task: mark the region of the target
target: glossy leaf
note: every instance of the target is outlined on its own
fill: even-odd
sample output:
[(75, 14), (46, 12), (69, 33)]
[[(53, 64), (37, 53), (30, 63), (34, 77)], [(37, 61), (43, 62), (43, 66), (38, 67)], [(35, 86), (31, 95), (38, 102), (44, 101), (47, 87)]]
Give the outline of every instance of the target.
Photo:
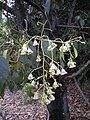
[(78, 56), (78, 52), (76, 48), (73, 46), (73, 47), (75, 58)]
[(9, 63), (8, 62), (4, 57), (0, 56), (0, 77), (5, 78), (7, 78), (9, 74)]

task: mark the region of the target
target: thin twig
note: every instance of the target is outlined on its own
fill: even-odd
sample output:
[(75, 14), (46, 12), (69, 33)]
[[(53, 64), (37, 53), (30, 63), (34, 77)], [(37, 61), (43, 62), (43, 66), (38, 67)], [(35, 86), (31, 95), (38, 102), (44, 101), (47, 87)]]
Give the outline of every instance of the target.
[[(57, 27), (67, 28), (71, 28), (80, 29), (80, 27), (79, 26), (67, 25), (58, 25)], [(90, 29), (90, 27), (83, 27), (83, 29)]]

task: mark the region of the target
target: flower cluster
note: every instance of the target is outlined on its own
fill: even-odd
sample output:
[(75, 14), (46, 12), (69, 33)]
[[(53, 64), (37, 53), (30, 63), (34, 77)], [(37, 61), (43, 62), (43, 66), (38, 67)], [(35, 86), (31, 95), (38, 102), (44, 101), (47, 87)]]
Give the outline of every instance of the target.
[(46, 92), (45, 94), (44, 92), (41, 98), (41, 102), (44, 104), (50, 104), (52, 100), (53, 102), (55, 99), (54, 95), (52, 94), (56, 93), (52, 91), (52, 87), (47, 87)]
[(67, 64), (68, 67), (71, 68), (72, 68), (76, 67), (76, 62), (75, 62), (70, 58)]
[(50, 72), (50, 77), (51, 77), (55, 75), (64, 75), (68, 73), (64, 70), (66, 69), (61, 68), (61, 71), (54, 63), (50, 63), (49, 74)]
[[(74, 58), (76, 58), (78, 54), (77, 55), (77, 50), (74, 46), (73, 41), (68, 41), (64, 42), (61, 40), (62, 41), (49, 40), (49, 38), (47, 36), (43, 38), (43, 36), (37, 36), (30, 40), (31, 42), (34, 38), (34, 41), (29, 44), (32, 45), (35, 50), (32, 51), (30, 47), (29, 47), (27, 43), (24, 43), (21, 50), (21, 55), (27, 54), (28, 55), (33, 53), (34, 56), (34, 52), (36, 49), (36, 53), (33, 59), (36, 61), (36, 68), (34, 67), (35, 69), (31, 70), (30, 74), (28, 75), (28, 79), (30, 83), (30, 84), (34, 89), (33, 96), (31, 97), (35, 100), (40, 99), (43, 104), (48, 104), (52, 101), (55, 100), (54, 94), (55, 94), (54, 90), (61, 86), (62, 88), (62, 85), (56, 81), (55, 77), (59, 75), (63, 75), (67, 74), (67, 72), (64, 67), (65, 66), (61, 63), (61, 60), (63, 60), (63, 63), (67, 64), (68, 67), (71, 68), (77, 67), (76, 66), (76, 61), (75, 63)], [(67, 54), (69, 54), (70, 58), (69, 58), (67, 63), (65, 61), (63, 58), (63, 57), (67, 51)], [(60, 58), (59, 61), (54, 58), (54, 53), (55, 51), (56, 53), (57, 49), (60, 56), (57, 57)], [(54, 80), (52, 87), (46, 79), (49, 77)], [(35, 71), (39, 71), (40, 70), (39, 74), (41, 75), (39, 77)], [(42, 93), (40, 96), (39, 91), (40, 90), (41, 90), (42, 88)], [(44, 45), (44, 41), (47, 42), (47, 45), (45, 46)], [(60, 46), (59, 50), (58, 50), (59, 42), (61, 46)], [(32, 76), (34, 75), (33, 73), (34, 71), (36, 75), (35, 75), (36, 77)], [(74, 54), (73, 56), (72, 49), (73, 47)], [(44, 50), (44, 46), (45, 48)], [(50, 57), (49, 55), (50, 53)], [(40, 83), (41, 81), (41, 85)], [(62, 56), (62, 59), (61, 58)]]
[(31, 49), (27, 44), (28, 43), (24, 44), (23, 45), (21, 51), (21, 55), (27, 55), (25, 54), (29, 55), (33, 53), (33, 51)]
[(65, 52), (69, 51), (70, 47), (71, 47), (68, 41), (64, 43), (63, 43), (61, 47), (59, 48), (60, 52), (66, 53)]

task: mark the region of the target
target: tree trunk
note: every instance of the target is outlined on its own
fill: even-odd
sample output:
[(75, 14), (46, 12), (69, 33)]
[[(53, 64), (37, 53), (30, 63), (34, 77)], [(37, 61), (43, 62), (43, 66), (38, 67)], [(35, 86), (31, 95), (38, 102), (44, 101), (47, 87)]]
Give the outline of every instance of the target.
[(55, 94), (55, 101), (51, 102), (52, 103), (48, 105), (48, 109), (50, 114), (50, 120), (70, 120), (69, 110), (67, 96), (67, 87), (65, 82), (63, 82), (62, 85), (62, 87), (57, 88)]

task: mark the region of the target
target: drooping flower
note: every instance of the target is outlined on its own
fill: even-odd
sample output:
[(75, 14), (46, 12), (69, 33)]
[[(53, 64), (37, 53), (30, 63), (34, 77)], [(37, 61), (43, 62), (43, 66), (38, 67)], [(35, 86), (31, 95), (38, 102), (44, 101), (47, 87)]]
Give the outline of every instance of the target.
[(59, 74), (63, 75), (67, 74), (66, 70), (62, 68), (61, 71), (61, 73)]
[(50, 69), (57, 70), (57, 66), (52, 62), (50, 64)]
[(28, 77), (28, 80), (31, 80), (35, 78), (33, 76), (31, 72)]
[(35, 100), (39, 99), (39, 95), (37, 91), (36, 93), (35, 91), (33, 99)]
[(56, 98), (52, 95), (50, 95), (49, 98), (50, 101), (54, 101), (55, 99)]
[(69, 42), (67, 40), (65, 43), (65, 46), (69, 49), (71, 47)]
[(53, 88), (56, 89), (58, 86), (59, 88), (59, 86), (56, 80), (55, 80), (53, 84)]
[(26, 55), (26, 53), (23, 49), (21, 52), (21, 55)]
[(27, 44), (23, 44), (22, 49), (23, 51), (27, 52), (27, 46), (28, 48)]
[(48, 47), (47, 50), (50, 51), (51, 51), (57, 47), (57, 45), (55, 43), (51, 42), (50, 42)]
[(47, 94), (53, 94), (56, 93), (52, 91), (50, 87), (47, 89)]
[(35, 39), (33, 43), (33, 47), (34, 46), (40, 45), (39, 44), (36, 39)]
[(62, 72), (58, 69), (57, 68), (55, 76), (56, 75), (60, 75), (61, 73)]
[(27, 54), (29, 55), (33, 53), (33, 50), (32, 52), (31, 48), (28, 47), (27, 50)]
[(57, 69), (58, 69), (56, 65), (54, 63), (50, 63), (49, 74), (50, 72), (50, 77), (51, 77), (56, 74)]
[(70, 58), (67, 64), (67, 65), (69, 68), (73, 68), (76, 67), (76, 62), (75, 62), (71, 59)]
[(68, 47), (64, 45), (63, 45), (59, 48), (60, 52), (67, 52), (68, 51)]
[(33, 80), (32, 79), (31, 85), (34, 86), (35, 86), (36, 82)]
[(25, 54), (29, 55), (33, 53), (33, 52), (30, 47), (29, 48), (26, 42), (25, 44), (23, 44), (21, 51), (21, 55), (27, 55)]
[(47, 95), (44, 93), (43, 93), (41, 102), (43, 103), (41, 104), (50, 104), (51, 101), (49, 100)]
[(40, 62), (41, 60), (41, 56), (39, 55), (37, 55), (36, 62)]

